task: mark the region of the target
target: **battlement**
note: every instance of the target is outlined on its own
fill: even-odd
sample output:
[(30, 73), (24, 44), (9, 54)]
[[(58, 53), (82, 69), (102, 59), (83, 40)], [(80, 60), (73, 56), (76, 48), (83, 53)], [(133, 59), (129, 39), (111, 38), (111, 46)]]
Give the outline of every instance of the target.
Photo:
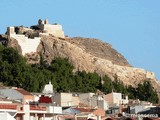
[(19, 45), (21, 46), (22, 51), (22, 55), (23, 55), (27, 54), (25, 53), (36, 52), (36, 50), (40, 42), (41, 37), (40, 39), (40, 37), (29, 38), (23, 34), (16, 34), (15, 29), (15, 27), (9, 27), (8, 26), (7, 31), (8, 36), (9, 36), (17, 40)]
[[(19, 27), (15, 27), (11, 26), (7, 28), (7, 34), (8, 36), (13, 38), (17, 40), (19, 45), (21, 46), (22, 51), (22, 55), (23, 55), (27, 54), (25, 53), (36, 52), (36, 50), (40, 42), (41, 36), (42, 35), (50, 35), (50, 34), (56, 37), (60, 37), (62, 38), (66, 37), (64, 35), (63, 29), (62, 31), (62, 26), (58, 24), (49, 24), (48, 20), (43, 20), (39, 19), (38, 21), (38, 25), (32, 26), (33, 27), (30, 28), (21, 26)], [(38, 30), (37, 30), (33, 28), (31, 28), (34, 27), (38, 28)]]
[(38, 21), (38, 25), (49, 24), (48, 20), (47, 19), (43, 20), (39, 19)]
[(54, 37), (59, 37), (64, 38), (65, 37), (64, 32), (62, 29), (62, 26), (58, 24), (49, 24), (48, 20), (46, 19), (47, 20), (42, 20), (40, 19), (39, 18), (37, 27), (41, 29), (40, 30), (43, 32), (39, 34), (45, 35), (49, 35), (50, 34), (56, 36)]
[(7, 29), (7, 33), (10, 37), (12, 34), (17, 34), (15, 32), (15, 28), (13, 27), (8, 27)]

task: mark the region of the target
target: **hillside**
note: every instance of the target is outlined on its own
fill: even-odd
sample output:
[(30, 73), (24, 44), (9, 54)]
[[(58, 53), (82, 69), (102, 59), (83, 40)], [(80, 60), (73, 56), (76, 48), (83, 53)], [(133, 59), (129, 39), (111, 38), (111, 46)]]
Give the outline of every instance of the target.
[(109, 44), (97, 39), (90, 38), (74, 37), (76, 38), (71, 38), (65, 39), (69, 42), (73, 44), (77, 44), (75, 45), (80, 46), (85, 49), (86, 52), (91, 54), (96, 57), (109, 60), (114, 64), (125, 66), (130, 66), (128, 62), (124, 57), (125, 56), (123, 56), (114, 49), (113, 50), (112, 45)]
[[(119, 80), (123, 81), (124, 85), (129, 85), (136, 86), (146, 80), (150, 80), (154, 87), (159, 91), (160, 86), (153, 72), (149, 72), (145, 70), (140, 68), (135, 68), (131, 66), (123, 56), (114, 49), (112, 47), (110, 44), (102, 42), (101, 40), (89, 38), (84, 38), (78, 37), (72, 38), (68, 37), (64, 37), (64, 33), (60, 25), (51, 25), (47, 23), (49, 22), (44, 23), (43, 21), (39, 21), (38, 25), (35, 25), (30, 28), (22, 27), (9, 27), (6, 35), (1, 35), (0, 40), (5, 43), (9, 46), (16, 48), (19, 52), (21, 54), (26, 57), (27, 61), (32, 64), (40, 62), (40, 55), (49, 63), (56, 57), (68, 58), (71, 63), (73, 64), (74, 68), (73, 72), (78, 71), (95, 72), (102, 76), (108, 75), (113, 81), (115, 77)], [(47, 28), (44, 27), (47, 26)]]
[[(155, 80), (154, 73), (145, 71), (144, 69), (136, 68), (130, 66), (127, 61), (124, 57), (106, 43), (104, 43), (101, 41), (93, 39), (92, 43), (97, 45), (95, 49), (92, 49), (95, 47), (90, 47), (89, 43), (87, 46), (87, 44), (88, 40), (92, 41), (92, 39), (79, 38), (79, 42), (82, 39), (82, 43), (81, 41), (78, 45), (78, 41), (77, 38), (69, 38), (65, 39), (57, 38), (51, 35), (49, 36), (42, 36), (41, 40), (41, 44), (39, 44), (37, 51), (37, 53), (42, 53), (44, 58), (49, 62), (54, 58), (56, 57), (60, 57), (69, 58), (70, 62), (74, 65), (75, 69), (75, 71), (77, 70), (91, 72), (95, 72), (103, 76), (104, 75), (106, 74), (113, 78), (116, 76), (126, 84), (129, 84), (134, 85), (139, 83), (143, 81), (143, 80), (150, 79)], [(95, 51), (102, 46), (101, 45), (102, 44), (106, 44), (105, 48), (102, 45), (103, 50), (102, 48), (101, 50), (106, 52), (100, 53)], [(33, 62), (31, 57), (28, 58), (29, 62)], [(86, 43), (84, 46), (84, 41), (86, 41)], [(110, 57), (109, 58), (109, 59), (106, 58)]]

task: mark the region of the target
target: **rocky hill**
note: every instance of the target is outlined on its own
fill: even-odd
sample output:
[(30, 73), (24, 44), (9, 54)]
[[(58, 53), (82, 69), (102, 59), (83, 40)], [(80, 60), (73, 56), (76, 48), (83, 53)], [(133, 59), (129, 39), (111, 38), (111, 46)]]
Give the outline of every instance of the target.
[[(7, 32), (7, 35), (2, 35), (1, 34), (0, 39), (3, 44), (7, 41), (7, 45), (16, 48), (19, 52), (20, 54), (24, 55), (27, 59), (28, 63), (32, 63), (30, 64), (36, 63), (40, 61), (40, 55), (42, 55), (45, 60), (49, 63), (56, 57), (63, 57), (68, 58), (75, 68), (73, 72), (78, 70), (83, 71), (83, 70), (89, 72), (95, 72), (103, 76), (107, 74), (113, 81), (115, 77), (120, 80), (124, 82), (123, 83), (127, 85), (131, 85), (135, 86), (139, 83), (143, 82), (145, 80), (150, 80), (153, 85), (158, 92), (160, 87), (160, 86), (158, 82), (155, 77), (153, 72), (149, 72), (143, 69), (139, 68), (135, 68), (131, 66), (123, 56), (114, 49), (112, 47), (110, 44), (102, 42), (101, 40), (89, 38), (84, 38), (78, 37), (72, 38), (68, 37), (64, 37), (62, 33), (61, 28), (54, 25), (49, 28), (50, 31), (48, 33), (47, 30), (42, 30), (45, 28), (45, 24), (41, 24), (38, 26), (36, 26), (36, 29), (32, 29), (26, 28), (17, 29), (16, 33), (14, 32), (15, 28), (9, 28), (10, 31)], [(51, 30), (50, 29), (53, 27), (55, 30), (55, 27), (56, 27), (57, 32)], [(61, 36), (55, 36), (56, 32), (60, 35)], [(29, 38), (29, 36), (32, 37), (33, 35), (33, 38)], [(31, 28), (35, 28), (35, 26), (33, 27)], [(53, 32), (54, 34), (51, 33)], [(61, 34), (58, 33), (60, 32)]]
[[(68, 58), (75, 68), (75, 72), (77, 70), (91, 72), (95, 72), (103, 76), (103, 75), (108, 74), (113, 80), (115, 76), (126, 84), (136, 85), (144, 80), (149, 79), (153, 80), (151, 81), (156, 81), (154, 74), (155, 73), (149, 72), (148, 73), (145, 69), (135, 68), (130, 65), (125, 58), (108, 44), (96, 39), (86, 38), (67, 38), (63, 39), (54, 37), (55, 36), (49, 35), (51, 36), (42, 36), (41, 41), (41, 42), (38, 47), (37, 52), (39, 54), (41, 53), (45, 59), (49, 62), (54, 58), (57, 57), (63, 57)], [(32, 63), (34, 58), (30, 57), (27, 59)]]

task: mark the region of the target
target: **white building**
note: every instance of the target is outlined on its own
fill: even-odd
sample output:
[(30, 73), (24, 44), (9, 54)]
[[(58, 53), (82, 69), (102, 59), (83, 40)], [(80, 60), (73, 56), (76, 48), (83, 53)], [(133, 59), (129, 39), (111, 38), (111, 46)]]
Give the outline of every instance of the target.
[(84, 104), (85, 105), (89, 106), (93, 108), (100, 108), (106, 110), (107, 110), (109, 106), (108, 105), (108, 104), (104, 99), (102, 95), (97, 95), (94, 93), (81, 93), (80, 95), (79, 93), (80, 102)]
[(78, 94), (70, 93), (56, 93), (53, 97), (54, 102), (58, 105), (63, 107), (72, 106), (78, 106), (79, 104), (80, 103)]
[(48, 85), (47, 83), (44, 88), (43, 93), (47, 94), (52, 93), (54, 93), (53, 88), (53, 86), (50, 81)]
[(119, 93), (114, 92), (110, 93), (106, 95), (104, 95), (104, 99), (107, 101), (110, 106), (120, 106), (122, 104), (128, 104), (128, 96), (122, 95), (122, 93)]
[(48, 20), (41, 20), (41, 18), (38, 22), (38, 26), (42, 31), (42, 36), (44, 34), (45, 35), (49, 35), (50, 34), (56, 36), (54, 37), (59, 37), (64, 38), (64, 36), (65, 38), (64, 33), (62, 29), (62, 26), (58, 24), (49, 24)]

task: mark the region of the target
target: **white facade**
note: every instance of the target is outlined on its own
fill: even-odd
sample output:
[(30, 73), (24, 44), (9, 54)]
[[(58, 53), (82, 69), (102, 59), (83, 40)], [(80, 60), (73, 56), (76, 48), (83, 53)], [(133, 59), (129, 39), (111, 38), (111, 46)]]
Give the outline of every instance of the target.
[(117, 106), (121, 104), (122, 102), (122, 94), (120, 93), (113, 93), (113, 103), (117, 105)]
[(128, 96), (123, 96), (122, 98), (122, 93), (119, 93), (114, 92), (110, 93), (104, 96), (104, 98), (108, 103), (110, 106), (118, 106), (122, 104), (128, 104)]
[[(36, 52), (37, 48), (40, 43), (40, 41), (41, 37), (34, 37), (33, 39), (29, 38), (22, 34), (16, 34), (15, 32), (15, 28), (13, 27), (8, 27), (7, 30), (7, 34), (11, 37), (17, 40), (19, 45), (21, 46), (22, 51), (22, 55), (26, 55), (24, 54), (29, 53)], [(57, 24), (48, 24), (48, 20), (42, 21), (44, 20), (39, 20), (38, 26), (41, 30), (43, 32), (39, 33), (39, 36), (44, 35), (50, 35), (50, 34), (56, 37), (60, 37), (63, 38), (65, 37), (64, 33), (62, 29), (62, 26)], [(23, 29), (27, 30), (31, 30), (33, 29), (25, 28)]]
[(105, 110), (107, 110), (109, 106), (108, 107), (108, 103), (104, 100), (103, 96), (99, 95), (95, 95), (95, 93), (81, 93), (80, 95), (79, 93), (80, 102), (84, 104), (92, 107), (94, 108), (98, 107), (96, 108), (101, 108)]
[(151, 107), (156, 107), (154, 106), (149, 106), (141, 105), (138, 105), (130, 107), (130, 113), (133, 114), (137, 114), (139, 112)]
[(10, 32), (8, 31), (9, 36), (17, 40), (19, 45), (21, 46), (22, 51), (22, 55), (25, 55), (27, 53), (36, 52), (37, 48), (40, 43), (40, 39), (42, 38), (38, 37), (34, 37), (33, 39), (29, 38), (24, 35), (19, 34), (15, 34), (14, 29), (13, 31), (13, 27), (10, 27), (7, 29), (12, 30)]
[(58, 24), (50, 24), (49, 25), (48, 20), (39, 20), (39, 21), (38, 25), (43, 32), (42, 34), (42, 36), (44, 32), (45, 36), (47, 32), (47, 34), (51, 34), (57, 37), (65, 38), (63, 37), (65, 37), (64, 33), (62, 29), (62, 26)]
[(54, 106), (48, 106), (47, 109), (47, 113), (62, 114), (62, 107)]
[(6, 112), (1, 112), (0, 115), (0, 120), (17, 120), (15, 118), (8, 113)]
[(81, 93), (80, 95), (79, 93), (80, 102), (86, 105), (92, 106), (91, 105), (91, 99), (94, 94), (95, 96), (95, 93)]
[(53, 93), (53, 86), (50, 81), (48, 85), (47, 83), (44, 88), (43, 93), (49, 94), (47, 93)]
[[(28, 105), (24, 105), (23, 107), (25, 115), (24, 113), (24, 120), (54, 120), (52, 119), (56, 116), (53, 116), (57, 114), (62, 114), (62, 107), (52, 106), (49, 105), (46, 109), (47, 110), (42, 111), (38, 110), (30, 110), (30, 106)], [(42, 117), (39, 116), (40, 114), (41, 116)]]
[(59, 93), (55, 94), (53, 98), (55, 103), (60, 106), (64, 107), (69, 106), (78, 106), (80, 101), (79, 100), (79, 96), (75, 95), (77, 94), (67, 93)]

